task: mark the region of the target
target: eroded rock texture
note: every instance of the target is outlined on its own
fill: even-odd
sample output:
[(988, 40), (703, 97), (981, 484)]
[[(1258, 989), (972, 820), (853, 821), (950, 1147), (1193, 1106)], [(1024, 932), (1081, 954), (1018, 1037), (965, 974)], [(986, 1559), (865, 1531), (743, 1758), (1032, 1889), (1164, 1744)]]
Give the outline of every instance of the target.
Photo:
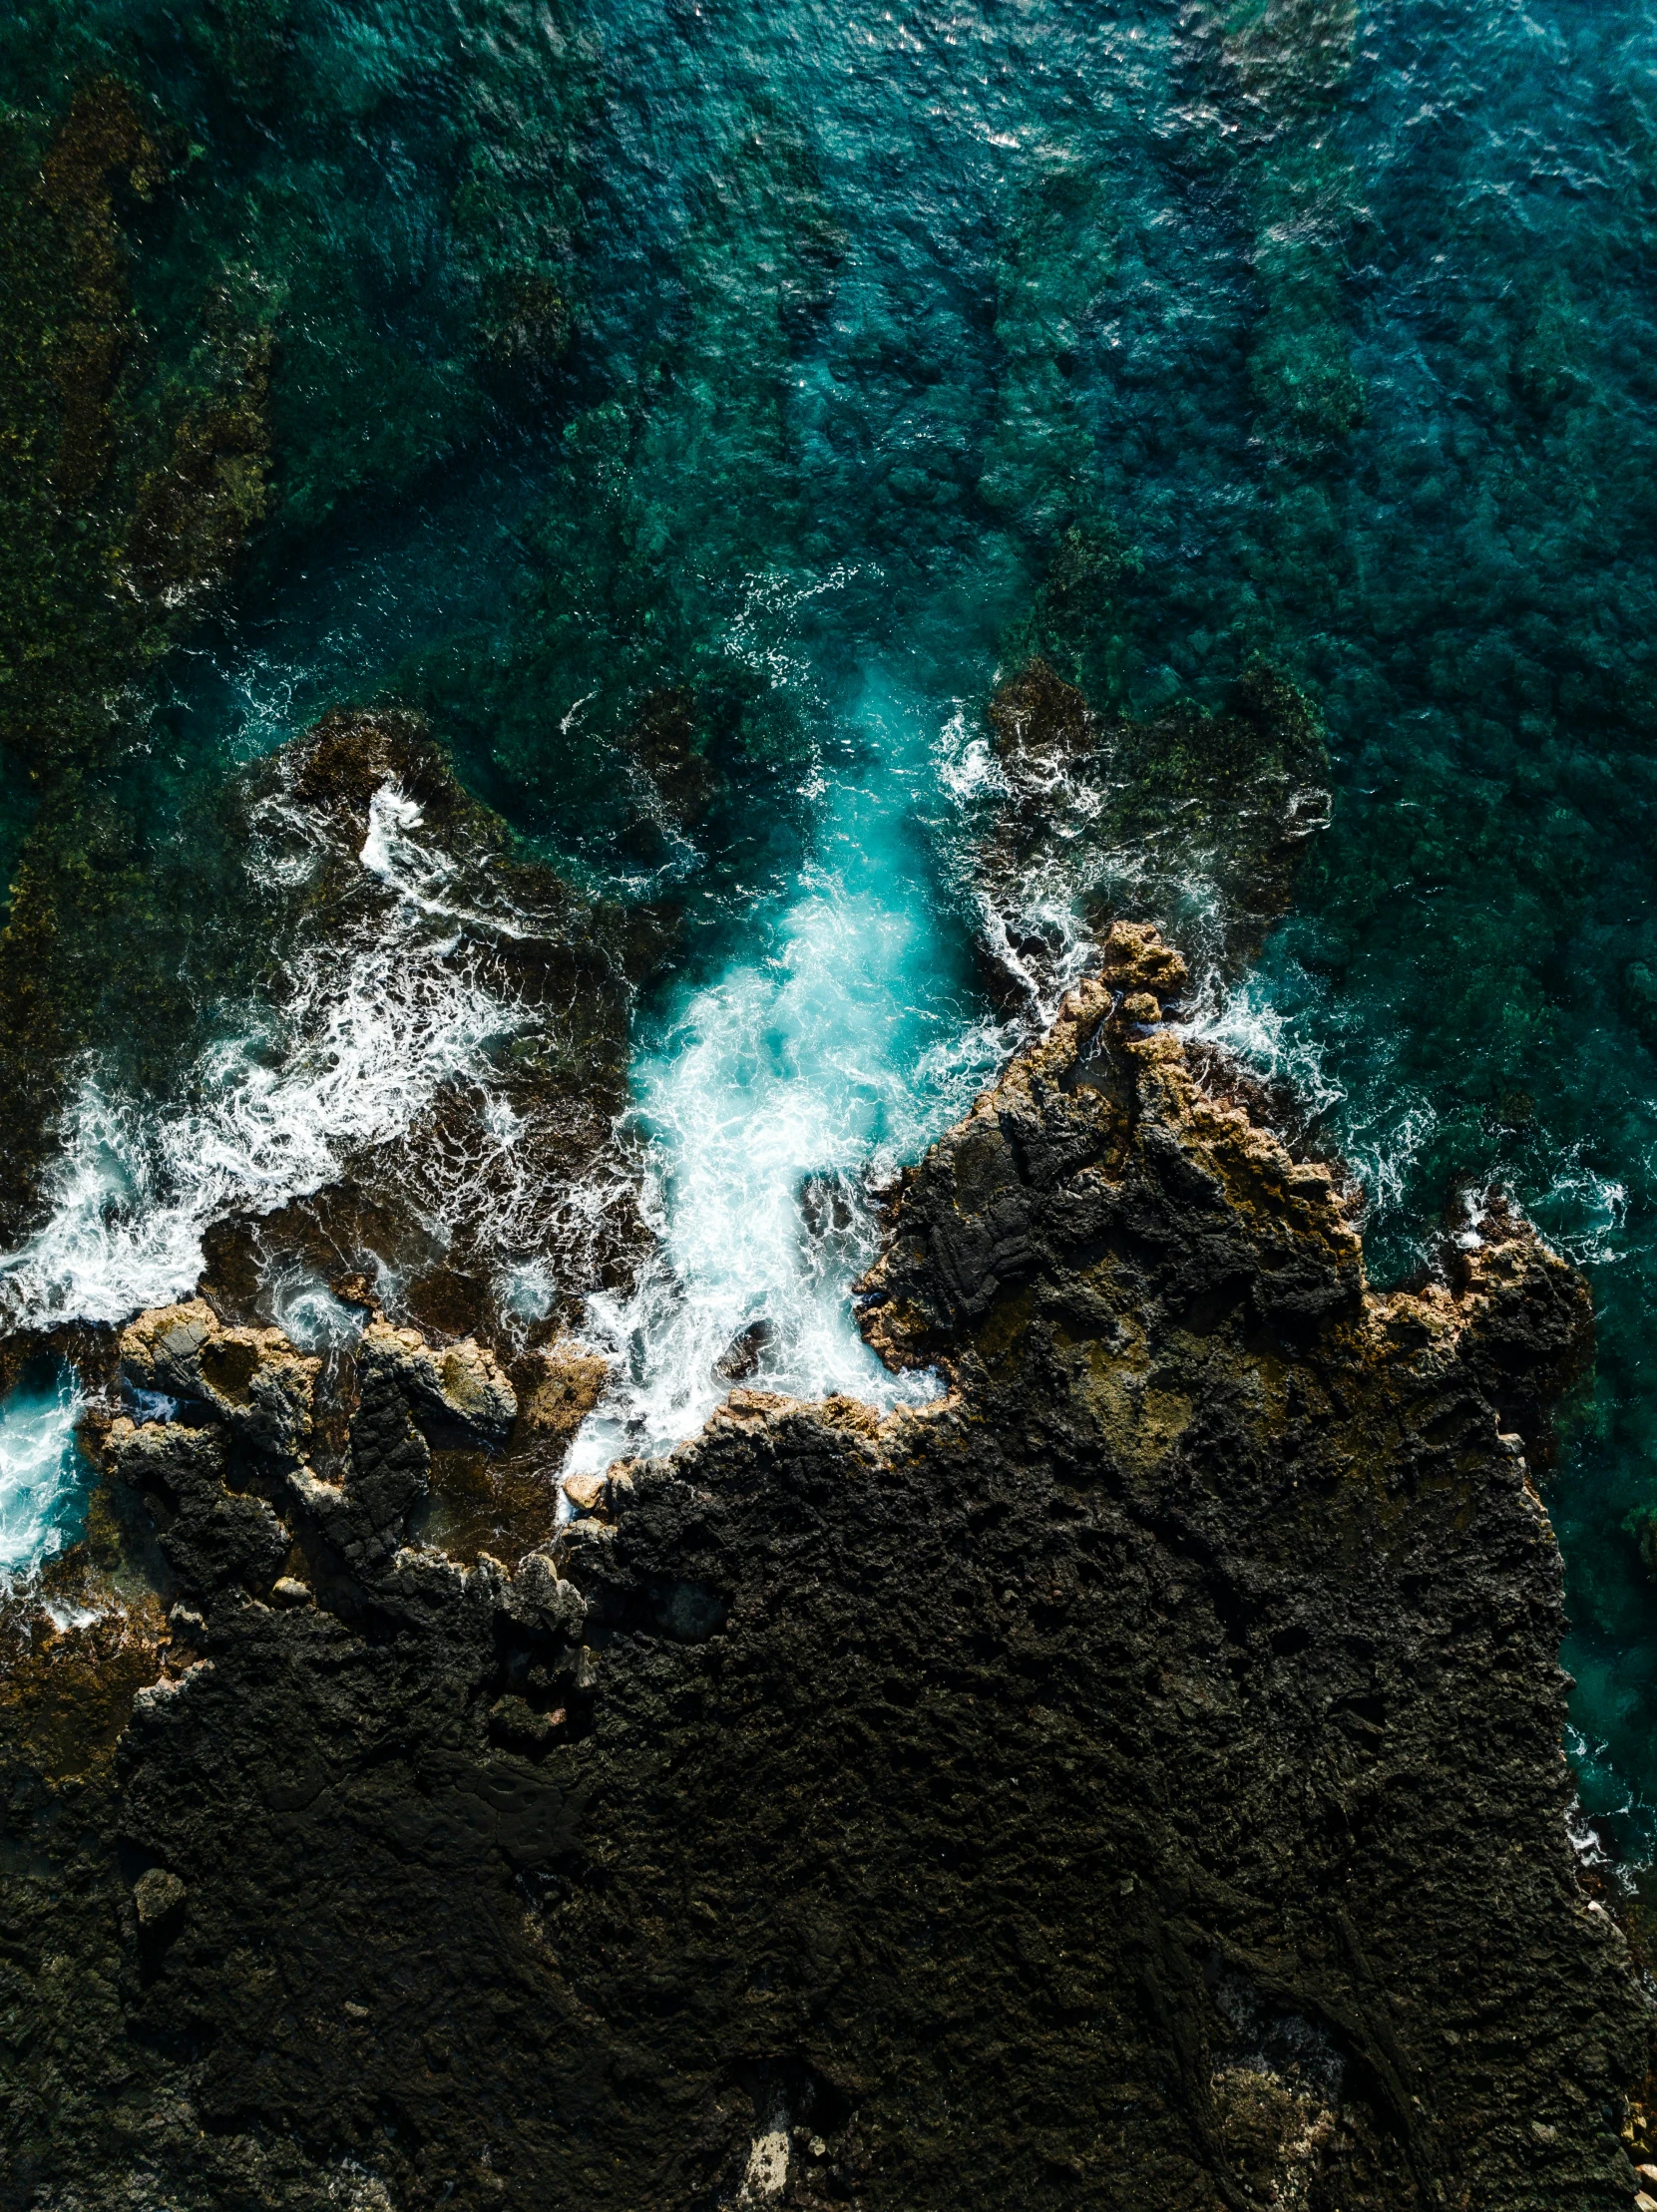
[(1149, 931), (1115, 929), (1102, 973), (912, 1176), (864, 1297), (868, 1331), (892, 1359), (943, 1359), (953, 1388), (922, 1416), (742, 1393), (673, 1457), (572, 1486), (577, 1516), (511, 1565), (415, 1542), (458, 1422), (485, 1444), (510, 1416), (484, 1355), (463, 1354), (445, 1393), (403, 1336), (366, 1345), (337, 1465), (307, 1463), (307, 1380), (278, 1344), (262, 1389), (185, 1307), (130, 1331), (128, 1357), (196, 1361), (204, 1387), (176, 1421), (113, 1427), (110, 1484), (165, 1557), (171, 1627), (113, 1759), (94, 1745), (74, 1784), (6, 1737), (14, 1819), (8, 1891), (9, 2206), (578, 2206), (584, 2212), (854, 2204), (875, 2212), (1291, 2207), (1317, 2212), (1607, 2207), (1631, 2202), (1622, 2091), (1645, 2070), (1647, 2022), (1621, 1935), (1579, 1886), (1566, 1836), (1559, 1561), (1533, 1476), (1551, 1401), (1583, 1356), (1589, 1315), (1580, 1280), (1497, 1210), (1450, 1284), (1375, 1296), (1337, 1180), (1266, 1131), (1160, 1020), (1181, 964)]

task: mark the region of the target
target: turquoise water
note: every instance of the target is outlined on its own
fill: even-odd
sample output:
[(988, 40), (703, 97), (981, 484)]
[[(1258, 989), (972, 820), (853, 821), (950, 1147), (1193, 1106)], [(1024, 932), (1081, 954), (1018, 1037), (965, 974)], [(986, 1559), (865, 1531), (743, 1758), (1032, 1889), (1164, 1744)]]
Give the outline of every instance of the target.
[(72, 1374), (54, 1361), (47, 1372), (37, 1361), (0, 1408), (0, 1586), (7, 1586), (59, 1553), (80, 1535), (85, 1513), (84, 1468), (72, 1432), (82, 1404)]
[[(1569, 1571), (1578, 1772), (1607, 1833), (1643, 1848), (1657, 1796), (1657, 1597), (1644, 1553), (1657, 1382), (1647, 1345), (1657, 1069), (1657, 918), (1650, 905), (1653, 794), (1654, 17), (1650, 7), (1382, 4), (801, 6), (283, 0), (175, 14), (132, 5), (21, 11), (0, 32), (0, 75), (31, 114), (60, 114), (75, 83), (111, 67), (150, 91), (193, 150), (172, 191), (130, 210), (135, 293), (159, 358), (187, 363), (209, 281), (274, 330), (274, 510), (225, 595), (163, 663), (110, 781), (155, 883), (199, 854), (193, 895), (134, 912), (132, 933), (189, 983), (160, 1052), (112, 1001), (46, 1222), (11, 1273), (16, 1311), (118, 1313), (186, 1286), (212, 1213), (325, 1180), (363, 1116), (261, 1012), (233, 821), (212, 796), (331, 702), (388, 695), (426, 708), (470, 785), (540, 854), (595, 893), (673, 914), (674, 950), (635, 1008), (636, 1143), (660, 1246), (640, 1285), (590, 1309), (620, 1378), (588, 1456), (691, 1427), (716, 1390), (721, 1347), (765, 1321), (757, 1380), (885, 1391), (842, 1298), (870, 1236), (867, 1188), (951, 1118), (1018, 1031), (977, 980), (971, 859), (988, 688), (1037, 642), (1105, 708), (1221, 701), (1252, 653), (1266, 652), (1321, 700), (1332, 750), (1332, 827), (1309, 845), (1295, 906), (1247, 979), (1211, 977), (1204, 1021), (1296, 1084), (1370, 1189), (1372, 1272), (1384, 1280), (1423, 1264), (1455, 1183), (1503, 1179), (1590, 1274), (1601, 1318), (1597, 1382), (1570, 1416), (1551, 1495)], [(500, 1023), (476, 1002), (384, 1000), (354, 952), (326, 972), (377, 1072), (370, 1125), (395, 1129)], [(693, 805), (663, 803), (629, 738), (673, 697), (700, 765)], [(1092, 595), (1060, 635), (1047, 574), (1081, 548)]]
[(751, 948), (708, 981), (675, 993), (642, 1029), (634, 1076), (640, 1130), (651, 1140), (651, 1210), (662, 1232), (659, 1259), (626, 1297), (593, 1300), (593, 1330), (617, 1355), (619, 1389), (578, 1441), (575, 1467), (601, 1467), (625, 1451), (662, 1447), (694, 1431), (729, 1387), (716, 1363), (746, 1329), (764, 1330), (751, 1381), (805, 1395), (839, 1391), (873, 1402), (924, 1401), (938, 1390), (932, 1376), (890, 1376), (856, 1330), (847, 1290), (878, 1251), (869, 1196), (966, 1109), (1003, 1058), (1010, 1037), (977, 1000), (963, 936), (941, 905), (934, 840), (949, 827), (955, 731), (938, 725), (936, 701), (906, 698), (878, 666), (869, 670), (849, 709), (848, 754), (814, 788), (812, 854), (774, 913), (754, 922)]

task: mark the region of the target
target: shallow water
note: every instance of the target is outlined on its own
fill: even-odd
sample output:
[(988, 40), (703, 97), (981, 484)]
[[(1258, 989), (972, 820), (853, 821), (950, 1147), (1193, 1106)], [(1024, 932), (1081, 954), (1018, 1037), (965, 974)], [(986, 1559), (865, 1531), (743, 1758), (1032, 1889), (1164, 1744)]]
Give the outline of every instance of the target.
[(71, 1373), (54, 1363), (54, 1372), (30, 1371), (0, 1408), (0, 1588), (58, 1554), (79, 1535), (84, 1513), (83, 1467), (72, 1432), (82, 1404)]
[[(124, 927), (158, 972), (187, 978), (168, 1020), (144, 1031), (112, 993), (44, 1225), (12, 1264), (6, 1294), (19, 1316), (102, 1315), (186, 1287), (209, 1220), (319, 1185), (355, 1141), (394, 1142), (453, 1071), (496, 1050), (513, 1010), (465, 999), (409, 879), (383, 947), (310, 947), (296, 997), (245, 946), (249, 850), (212, 795), (333, 701), (390, 695), (426, 709), (472, 788), (574, 881), (626, 903), (678, 901), (679, 949), (635, 1009), (635, 1133), (661, 1242), (633, 1292), (605, 1291), (588, 1320), (618, 1358), (618, 1394), (579, 1447), (590, 1461), (690, 1429), (724, 1383), (714, 1364), (750, 1322), (770, 1323), (752, 1379), (791, 1389), (894, 1393), (855, 1335), (843, 1294), (868, 1250), (867, 1190), (955, 1115), (1013, 1037), (969, 957), (986, 692), (1045, 631), (1042, 582), (1066, 543), (1092, 550), (1098, 586), (1067, 668), (1101, 707), (1221, 700), (1252, 652), (1267, 652), (1322, 700), (1332, 751), (1333, 814), (1256, 968), (1211, 994), (1204, 1025), (1295, 1084), (1366, 1181), (1378, 1278), (1421, 1264), (1456, 1182), (1504, 1180), (1591, 1276), (1601, 1316), (1598, 1382), (1569, 1421), (1551, 1501), (1567, 1557), (1583, 1795), (1635, 1847), (1657, 1802), (1657, 1595), (1640, 1546), (1656, 1507), (1657, 1377), (1647, 1345), (1657, 1071), (1657, 918), (1651, 910), (1653, 675), (1653, 20), (1649, 6), (1378, 4), (828, 7), (604, 0), (556, 14), (499, 0), (301, 1), (183, 19), (130, 4), (19, 13), (0, 34), (0, 74), (42, 116), (104, 66), (149, 87), (200, 150), (173, 193), (130, 211), (135, 292), (160, 354), (182, 361), (211, 272), (275, 328), (276, 509), (230, 591), (163, 662), (112, 783), (150, 879), (192, 891), (135, 903)], [(626, 741), (643, 699), (693, 693), (709, 787), (692, 820), (660, 806)]]

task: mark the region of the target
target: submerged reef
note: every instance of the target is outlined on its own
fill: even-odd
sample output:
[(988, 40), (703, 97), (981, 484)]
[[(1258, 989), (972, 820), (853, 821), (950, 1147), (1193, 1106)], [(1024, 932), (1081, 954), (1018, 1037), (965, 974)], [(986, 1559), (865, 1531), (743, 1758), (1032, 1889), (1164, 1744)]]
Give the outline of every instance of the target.
[[(3, 1870), (7, 2206), (384, 2206), (995, 2208), (1590, 2208), (1632, 2198), (1627, 2091), (1645, 2075), (1650, 2020), (1623, 1936), (1579, 1873), (1567, 1834), (1559, 1558), (1536, 1485), (1554, 1399), (1586, 1359), (1591, 1317), (1582, 1280), (1497, 1203), (1485, 1207), (1442, 1280), (1378, 1295), (1338, 1176), (1292, 1151), (1164, 1014), (1186, 984), (1184, 961), (1148, 926), (1119, 923), (1050, 1028), (908, 1177), (860, 1300), (866, 1333), (893, 1363), (939, 1361), (951, 1387), (921, 1412), (735, 1391), (700, 1435), (665, 1458), (570, 1479), (558, 1527), (555, 1481), (585, 1379), (550, 1349), (538, 1381), (478, 1343), (375, 1322), (327, 1361), (198, 1300), (140, 1317), (118, 1342), (125, 1386), (88, 1425), (103, 1470), (77, 1614), (65, 1583), (0, 1708), (9, 1843)], [(495, 1454), (543, 1515), (450, 1547), (431, 1517)]]
[(1309, 839), (1328, 825), (1328, 754), (1320, 717), (1300, 688), (1262, 660), (1251, 662), (1220, 713), (1182, 698), (1147, 716), (1103, 712), (1038, 653), (999, 684), (986, 710), (992, 762), (962, 894), (977, 918), (977, 938), (988, 983), (1022, 1014), (1048, 1012), (1084, 963), (1091, 964), (1102, 932), (1125, 911), (1174, 917), (1204, 978), (1235, 976), (1258, 951), (1265, 927), (1288, 909), (1296, 870)]
[(0, 1166), (0, 1243), (15, 1239), (35, 1200), (73, 1060), (97, 1040), (111, 1002), (148, 1009), (155, 1029), (178, 1024), (177, 958), (156, 957), (135, 923), (168, 907), (167, 889), (148, 880), (145, 831), (120, 771), (146, 679), (224, 577), (267, 507), (270, 338), (222, 282), (210, 285), (178, 337), (188, 359), (170, 359), (134, 309), (130, 230), (138, 213), (169, 190), (183, 154), (152, 133), (130, 88), (108, 77), (83, 88), (54, 128), (9, 109), (0, 119), (0, 315), (10, 340), (0, 370), (0, 788), (5, 794), (0, 955), (0, 1117), (8, 1136)]
[(188, 376), (158, 357), (131, 300), (131, 218), (168, 190), (178, 158), (153, 136), (130, 89), (109, 78), (83, 89), (51, 132), (11, 111), (0, 122), (0, 306), (11, 341), (0, 375), (0, 665), (5, 671), (0, 748), (38, 781), (99, 760), (127, 703), (120, 696), (179, 634), (183, 618), (222, 577), (267, 504), (269, 342), (221, 286), (209, 291), (194, 318)]

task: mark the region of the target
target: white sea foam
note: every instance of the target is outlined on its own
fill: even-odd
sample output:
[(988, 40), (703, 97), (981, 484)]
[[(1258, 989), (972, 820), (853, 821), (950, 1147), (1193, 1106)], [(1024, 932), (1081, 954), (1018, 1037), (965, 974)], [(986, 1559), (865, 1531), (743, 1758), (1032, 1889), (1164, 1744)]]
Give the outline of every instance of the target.
[(926, 886), (927, 854), (916, 820), (921, 788), (931, 782), (931, 751), (920, 715), (873, 681), (861, 708), (871, 739), (862, 774), (829, 786), (813, 863), (790, 906), (774, 921), (765, 954), (690, 994), (634, 1069), (639, 1123), (648, 1140), (647, 1211), (659, 1233), (658, 1252), (629, 1296), (592, 1300), (590, 1326), (616, 1360), (612, 1394), (578, 1439), (572, 1466), (598, 1468), (620, 1453), (658, 1450), (693, 1432), (731, 1386), (715, 1365), (743, 1330), (763, 1321), (769, 1329), (753, 1382), (806, 1398), (841, 1391), (880, 1405), (923, 1401), (938, 1391), (931, 1375), (891, 1375), (861, 1340), (849, 1306), (849, 1286), (877, 1249), (868, 1186), (918, 1154), (966, 1106), (1005, 1052), (1006, 1036), (965, 1016)]
[[(1287, 1088), (1308, 1124), (1325, 1126), (1363, 1193), (1361, 1227), (1398, 1232), (1408, 1222), (1421, 1194), (1413, 1189), (1420, 1161), (1440, 1132), (1440, 1115), (1431, 1100), (1399, 1077), (1392, 1042), (1368, 1016), (1361, 1057), (1351, 1054), (1343, 1026), (1357, 1018), (1353, 1006), (1331, 1006), (1322, 987), (1293, 961), (1253, 971), (1241, 983), (1202, 1008), (1185, 1027), (1186, 1035), (1219, 1044), (1258, 1074)], [(1551, 1245), (1579, 1266), (1613, 1266), (1626, 1256), (1627, 1185), (1593, 1166), (1581, 1142), (1565, 1146), (1554, 1156), (1545, 1188), (1522, 1187), (1516, 1195)], [(1481, 1204), (1475, 1195), (1464, 1200), (1468, 1215), (1457, 1239), (1468, 1250), (1480, 1243)], [(1406, 1241), (1426, 1258), (1431, 1241), (1411, 1234)], [(1333, 1072), (1336, 1063), (1359, 1070), (1355, 1083)]]
[[(50, 1215), (38, 1233), (0, 1263), (0, 1322), (44, 1327), (72, 1317), (110, 1322), (189, 1292), (201, 1272), (207, 1226), (236, 1211), (268, 1212), (337, 1178), (350, 1155), (403, 1137), (450, 1081), (478, 1078), (487, 1047), (520, 1026), (522, 1013), (484, 976), (480, 957), (440, 896), (453, 866), (419, 831), (419, 809), (390, 786), (376, 797), (360, 863), (397, 896), (296, 947), (287, 969), (288, 994), (280, 1008), (246, 1007), (229, 1033), (202, 1049), (177, 1101), (163, 1108), (124, 1093), (96, 1061), (86, 1067), (66, 1116), (63, 1147), (49, 1182)], [(308, 830), (301, 815), (275, 803), (265, 827), (274, 832), (259, 849), (258, 865), (289, 877), (302, 866)], [(494, 1136), (496, 1152), (510, 1153), (513, 1133), (502, 1124)]]
[[(1563, 1732), (1565, 1753), (1577, 1786), (1564, 1815), (1565, 1834), (1580, 1865), (1614, 1881), (1628, 1895), (1637, 1889), (1637, 1870), (1645, 1861), (1624, 1858), (1622, 1849), (1608, 1849), (1597, 1823), (1606, 1820), (1622, 1830), (1625, 1846), (1630, 1828), (1650, 1836), (1653, 1807), (1616, 1767), (1607, 1740), (1591, 1740), (1574, 1721), (1567, 1721)], [(1591, 1812), (1579, 1792), (1586, 1791), (1594, 1806)]]
[(1390, 1221), (1405, 1204), (1414, 1166), (1440, 1125), (1433, 1103), (1398, 1080), (1385, 1039), (1368, 1040), (1363, 1091), (1355, 1091), (1332, 1069), (1322, 992), (1306, 972), (1290, 961), (1277, 976), (1254, 970), (1238, 985), (1200, 1005), (1183, 1031), (1189, 1038), (1219, 1045), (1263, 1078), (1287, 1088), (1307, 1123), (1328, 1126), (1363, 1193), (1365, 1225)]
[(1594, 1168), (1585, 1156), (1585, 1147), (1579, 1142), (1563, 1150), (1554, 1162), (1549, 1188), (1531, 1199), (1529, 1209), (1543, 1233), (1562, 1254), (1581, 1267), (1615, 1265), (1626, 1256), (1625, 1226), (1629, 1199), (1627, 1184)]
[(726, 651), (800, 703), (816, 697), (812, 663), (798, 642), (799, 615), (809, 602), (841, 590), (864, 573), (859, 563), (842, 561), (818, 575), (803, 578), (780, 570), (757, 571), (744, 578), (740, 603), (721, 635)]
[(945, 722), (934, 751), (937, 772), (944, 787), (958, 804), (973, 801), (985, 794), (1009, 795), (1012, 788), (987, 734), (971, 725), (966, 704), (958, 702)]
[[(944, 730), (935, 767), (940, 782), (975, 828), (956, 845), (957, 894), (976, 919), (977, 936), (1026, 1000), (1026, 1026), (1035, 1030), (1051, 1023), (1066, 992), (1097, 964), (1100, 928), (1120, 914), (1156, 914), (1190, 962), (1198, 993), (1215, 991), (1231, 912), (1220, 887), (1226, 856), (1192, 843), (1189, 800), (1157, 832), (1111, 843), (1104, 833), (1109, 806), (1121, 787), (1115, 753), (1104, 730), (1079, 752), (1028, 728), (1004, 756), (959, 713)], [(1298, 824), (1305, 794), (1297, 794), (1290, 810)]]
[(73, 1432), (81, 1407), (81, 1399), (66, 1371), (51, 1387), (17, 1390), (0, 1408), (0, 1587), (9, 1588), (16, 1577), (58, 1553), (70, 1538), (73, 1511), (81, 1492), (83, 1470)]
[(1241, 984), (1199, 1008), (1183, 1032), (1193, 1040), (1217, 1044), (1263, 1076), (1291, 1086), (1310, 1114), (1323, 1115), (1346, 1100), (1346, 1088), (1327, 1072), (1324, 1059), (1307, 1025), (1273, 1001), (1257, 973), (1251, 973)]

